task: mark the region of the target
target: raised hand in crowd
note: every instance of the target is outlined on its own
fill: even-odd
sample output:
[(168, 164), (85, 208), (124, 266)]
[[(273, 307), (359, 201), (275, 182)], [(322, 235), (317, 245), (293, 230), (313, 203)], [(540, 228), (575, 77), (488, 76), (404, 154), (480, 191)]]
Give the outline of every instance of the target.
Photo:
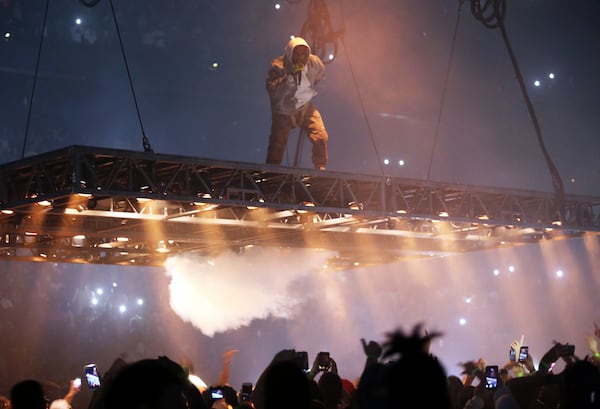
[(557, 361), (562, 358), (567, 365), (574, 363), (576, 359), (574, 355), (574, 345), (562, 344), (556, 341), (553, 341), (553, 345), (544, 355), (541, 359), (538, 368), (538, 372), (543, 374), (549, 372)]
[(383, 350), (380, 344), (372, 340), (367, 343), (365, 339), (361, 337), (361, 341), (363, 348), (363, 350), (367, 358), (365, 366), (371, 365), (377, 363), (381, 355)]
[(476, 361), (469, 361), (462, 363), (458, 364), (463, 367), (463, 371), (461, 372), (464, 376), (462, 381), (465, 387), (471, 386), (474, 380), (480, 378), (484, 374), (485, 368), (487, 364), (484, 358), (480, 358)]
[(229, 385), (229, 377), (231, 364), (234, 356), (240, 350), (232, 348), (231, 348), (224, 350), (226, 351), (222, 354), (223, 364), (222, 371), (217, 385)]

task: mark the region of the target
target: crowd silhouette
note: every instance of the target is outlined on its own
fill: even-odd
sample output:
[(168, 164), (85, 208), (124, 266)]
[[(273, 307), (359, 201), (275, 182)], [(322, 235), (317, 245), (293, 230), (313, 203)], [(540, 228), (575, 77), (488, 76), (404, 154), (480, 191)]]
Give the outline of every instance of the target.
[[(537, 367), (522, 339), (511, 343), (511, 360), (501, 367), (487, 364), (484, 358), (464, 361), (462, 377), (448, 376), (442, 364), (429, 350), (431, 340), (443, 334), (429, 333), (418, 323), (409, 334), (399, 329), (388, 334), (384, 342), (356, 340), (362, 342), (364, 369), (359, 379), (348, 380), (330, 352), (319, 353), (309, 368), (306, 352), (290, 349), (278, 351), (253, 385), (246, 383), (239, 390), (229, 384), (230, 367), (237, 350), (228, 348), (223, 354), (223, 366), (220, 378), (212, 385), (198, 384), (191, 381), (193, 366), (188, 362), (178, 363), (164, 356), (128, 362), (119, 356), (100, 378), (100, 385), (93, 384), (93, 393), (89, 402), (78, 402), (77, 406), (92, 409), (358, 409), (406, 408), (477, 409), (487, 408), (506, 409), (510, 408), (533, 409), (544, 408), (579, 409), (600, 407), (600, 355), (597, 342), (600, 337), (600, 329), (595, 323), (593, 334), (586, 337), (589, 350), (581, 357), (575, 353), (573, 345), (556, 342), (541, 358)], [(37, 380), (25, 379), (11, 386), (9, 397), (0, 397), (1, 409), (70, 409), (82, 386), (78, 379), (71, 380), (67, 394), (54, 400), (47, 399), (46, 386)], [(559, 360), (563, 369), (557, 371)]]

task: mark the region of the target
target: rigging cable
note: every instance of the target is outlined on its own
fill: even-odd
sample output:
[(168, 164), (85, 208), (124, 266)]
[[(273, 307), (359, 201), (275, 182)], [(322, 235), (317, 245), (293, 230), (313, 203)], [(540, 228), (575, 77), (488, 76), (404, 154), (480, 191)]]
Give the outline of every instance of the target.
[(120, 30), (116, 16), (115, 10), (113, 4), (113, 0), (109, 1), (113, 17), (120, 46), (128, 78), (129, 83), (131, 90), (138, 119), (140, 127), (142, 134), (142, 144), (145, 152), (154, 153), (154, 151), (151, 146), (149, 140), (146, 135), (143, 124), (137, 99), (135, 90), (132, 79), (130, 70), (125, 52)]
[(376, 157), (379, 168), (382, 175), (385, 174), (382, 163), (380, 154), (374, 139), (374, 135), (372, 129), (365, 106), (363, 98), (361, 94), (356, 75), (351, 62), (344, 39), (342, 37), (342, 46), (347, 58), (350, 71), (353, 81), (358, 97), (362, 113), (365, 119), (366, 124)]
[[(323, 45), (334, 40), (335, 48), (337, 50), (337, 42), (341, 41), (346, 57), (354, 85), (362, 113), (364, 117), (367, 128), (379, 167), (382, 175), (384, 174), (383, 166), (381, 162), (381, 157), (377, 148), (373, 134), (373, 130), (371, 126), (363, 98), (356, 77), (348, 49), (343, 35), (345, 25), (343, 0), (341, 1), (340, 5), (341, 11), (342, 29), (335, 32), (331, 30), (331, 21), (327, 10), (323, 0), (312, 0), (308, 7), (317, 7), (312, 11), (323, 10), (327, 11), (325, 24), (324, 25), (329, 28), (328, 34), (321, 38), (312, 38), (319, 44)], [(320, 31), (314, 31), (313, 34), (319, 35)], [(332, 57), (329, 62), (333, 61)], [(309, 17), (311, 13), (309, 9)]]
[(465, 0), (459, 0), (458, 11), (452, 42), (451, 49), (448, 61), (447, 67), (438, 114), (430, 158), (428, 166), (427, 177), (429, 181), (431, 172), (433, 160), (436, 149), (439, 136), (442, 115), (447, 92), (451, 66), (455, 50), (457, 36), (460, 20), (462, 8)]
[[(338, 40), (342, 32), (333, 30), (329, 11), (325, 0), (309, 0), (307, 18), (302, 27), (300, 32), (300, 36), (306, 39), (311, 45), (311, 49), (312, 53), (318, 56), (326, 64), (330, 63), (334, 60), (338, 50)], [(332, 52), (327, 56), (328, 45), (332, 46)]]
[(510, 44), (504, 24), (504, 19), (506, 11), (506, 4), (505, 0), (486, 0), (482, 6), (482, 0), (471, 0), (471, 12), (476, 19), (483, 23), (485, 27), (492, 29), (499, 28), (508, 51), (519, 85), (537, 136), (537, 139), (549, 169), (555, 194), (555, 210), (562, 221), (563, 217), (563, 208), (565, 197), (563, 183), (559, 172), (552, 160), (545, 146), (540, 126), (538, 121), (531, 101), (528, 95), (523, 77), (520, 71), (516, 57)]
[(48, 13), (49, 7), (49, 0), (47, 0), (45, 8), (42, 28), (41, 32), (37, 58), (36, 63), (31, 93), (29, 102), (28, 113), (26, 123), (26, 127), (24, 139), (22, 147), (21, 158), (22, 160), (24, 158), (28, 137), (30, 126), (32, 110), (39, 70), (43, 42), (46, 30)]

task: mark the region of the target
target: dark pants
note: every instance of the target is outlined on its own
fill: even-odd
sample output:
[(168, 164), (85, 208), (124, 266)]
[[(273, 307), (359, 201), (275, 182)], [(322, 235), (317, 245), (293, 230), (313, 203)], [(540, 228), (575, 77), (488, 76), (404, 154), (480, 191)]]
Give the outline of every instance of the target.
[(267, 155), (266, 163), (273, 164), (281, 164), (288, 140), (289, 133), (297, 126), (300, 126), (305, 132), (312, 144), (312, 162), (316, 168), (325, 168), (328, 158), (327, 147), (328, 135), (321, 116), (319, 112), (312, 103), (309, 103), (292, 115), (285, 115), (272, 113), (272, 122)]

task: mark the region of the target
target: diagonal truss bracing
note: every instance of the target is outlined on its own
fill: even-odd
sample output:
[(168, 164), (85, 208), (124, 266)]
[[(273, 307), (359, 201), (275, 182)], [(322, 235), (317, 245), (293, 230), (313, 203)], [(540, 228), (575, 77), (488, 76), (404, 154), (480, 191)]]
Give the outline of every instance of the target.
[(370, 263), (494, 248), (501, 246), (600, 233), (600, 197), (568, 196), (562, 209), (556, 209), (553, 193), (473, 186), (400, 178), (294, 168), (81, 146), (73, 146), (0, 166), (0, 226), (2, 234), (0, 257), (8, 259), (119, 264), (160, 265), (169, 254), (191, 252), (211, 253), (253, 245), (322, 248), (337, 251), (339, 263)]

